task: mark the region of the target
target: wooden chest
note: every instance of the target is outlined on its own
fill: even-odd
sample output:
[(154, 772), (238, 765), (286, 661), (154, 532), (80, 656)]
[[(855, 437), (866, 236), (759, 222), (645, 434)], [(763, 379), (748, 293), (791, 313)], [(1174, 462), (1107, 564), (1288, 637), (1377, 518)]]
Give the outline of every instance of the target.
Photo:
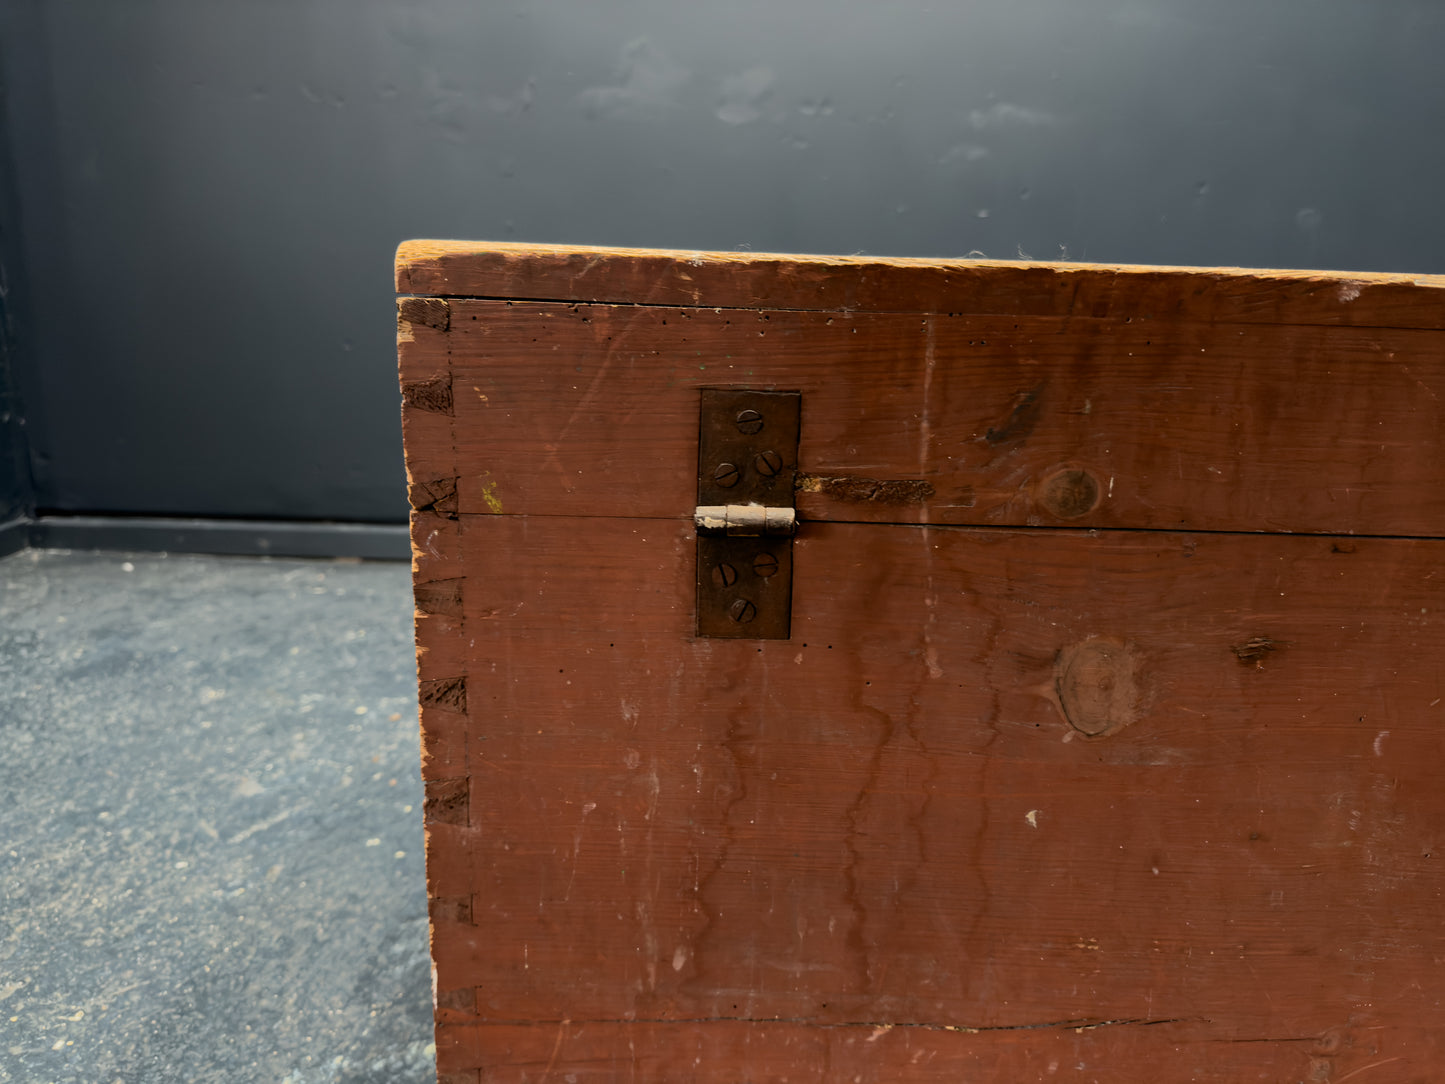
[(443, 1081), (860, 1081), (1436, 1081), (1445, 1078), (1445, 785), (1445, 441), (1445, 278), (796, 257), (409, 242), (398, 253), (400, 363), (412, 514), (439, 1072)]

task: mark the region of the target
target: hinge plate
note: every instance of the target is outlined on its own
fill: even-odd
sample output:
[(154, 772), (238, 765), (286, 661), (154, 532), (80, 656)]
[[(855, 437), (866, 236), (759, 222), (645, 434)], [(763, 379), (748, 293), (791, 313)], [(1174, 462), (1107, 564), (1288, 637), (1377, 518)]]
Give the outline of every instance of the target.
[(703, 638), (786, 639), (790, 638), (794, 488), (799, 441), (800, 393), (727, 389), (704, 389), (700, 401), (698, 504), (696, 635)]

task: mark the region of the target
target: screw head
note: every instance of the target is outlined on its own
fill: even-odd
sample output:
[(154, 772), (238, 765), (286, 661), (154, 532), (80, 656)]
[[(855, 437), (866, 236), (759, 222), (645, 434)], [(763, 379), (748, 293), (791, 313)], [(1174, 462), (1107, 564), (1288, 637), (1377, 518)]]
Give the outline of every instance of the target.
[(714, 480), (720, 487), (730, 488), (736, 485), (740, 478), (740, 472), (738, 467), (732, 463), (724, 462), (715, 467)]
[(746, 435), (752, 435), (761, 431), (764, 423), (762, 417), (757, 411), (750, 409), (745, 409), (736, 415), (736, 424), (739, 431)]
[(758, 472), (767, 477), (776, 476), (782, 467), (782, 458), (778, 453), (772, 450), (766, 450), (755, 456), (754, 465)]
[(778, 560), (772, 553), (762, 552), (757, 555), (753, 562), (753, 570), (760, 577), (767, 578), (777, 573), (779, 566)]
[(738, 573), (734, 567), (726, 563), (720, 563), (712, 569), (712, 578), (715, 585), (720, 588), (729, 587), (737, 581)]
[(753, 603), (745, 599), (737, 599), (730, 606), (728, 612), (732, 620), (740, 624), (745, 624), (751, 621), (756, 615), (756, 608)]

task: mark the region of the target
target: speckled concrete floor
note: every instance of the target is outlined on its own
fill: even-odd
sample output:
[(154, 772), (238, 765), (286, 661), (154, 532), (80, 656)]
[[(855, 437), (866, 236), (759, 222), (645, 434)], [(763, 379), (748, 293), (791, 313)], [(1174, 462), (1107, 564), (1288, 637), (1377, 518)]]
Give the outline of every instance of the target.
[(0, 560), (0, 1082), (418, 1082), (434, 1080), (409, 579), (405, 565), (144, 555), (133, 556), (27, 552)]

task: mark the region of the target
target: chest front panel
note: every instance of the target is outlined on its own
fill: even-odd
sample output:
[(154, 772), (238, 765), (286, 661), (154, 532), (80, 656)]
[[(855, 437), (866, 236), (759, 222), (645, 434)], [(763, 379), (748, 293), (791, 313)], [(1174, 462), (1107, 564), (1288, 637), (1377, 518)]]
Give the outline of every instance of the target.
[[(495, 247), (402, 255), (401, 303), (401, 367), (412, 504), (439, 1061), (444, 1080), (1332, 1080), (1387, 1063), (1395, 1079), (1426, 1079), (1440, 1062), (1444, 795), (1435, 780), (1441, 758), (1445, 451), (1439, 438), (1445, 350), (1440, 286), (1414, 282), (1097, 269), (813, 263), (625, 253), (570, 254)], [(798, 393), (787, 638), (699, 636), (698, 498), (719, 475), (698, 447), (707, 389)]]

